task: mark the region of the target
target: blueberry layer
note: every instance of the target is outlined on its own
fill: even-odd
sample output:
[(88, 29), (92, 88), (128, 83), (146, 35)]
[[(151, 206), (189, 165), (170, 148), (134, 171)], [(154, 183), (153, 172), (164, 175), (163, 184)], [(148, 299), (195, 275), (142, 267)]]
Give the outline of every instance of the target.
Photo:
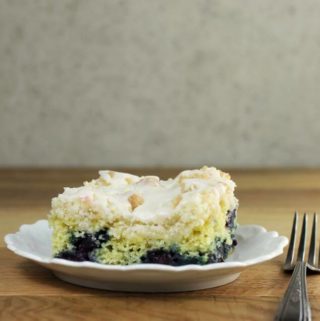
[(228, 210), (227, 214), (225, 215), (227, 216), (226, 221), (226, 227), (232, 230), (233, 229), (236, 227), (236, 218), (237, 210), (235, 209), (231, 210)]
[(71, 234), (69, 242), (72, 246), (72, 250), (66, 250), (61, 252), (56, 255), (56, 258), (60, 258), (75, 261), (95, 261), (95, 250), (101, 247), (103, 243), (107, 242), (109, 239), (108, 230), (104, 229), (97, 232), (93, 234), (86, 233), (81, 236), (76, 236), (75, 234)]
[(177, 251), (172, 249), (168, 250), (161, 248), (160, 249), (156, 249), (147, 251), (147, 253), (141, 257), (141, 263), (166, 264), (164, 265), (167, 265), (178, 266), (190, 264), (204, 264), (203, 262), (203, 258), (200, 256), (189, 256), (183, 255), (178, 252)]

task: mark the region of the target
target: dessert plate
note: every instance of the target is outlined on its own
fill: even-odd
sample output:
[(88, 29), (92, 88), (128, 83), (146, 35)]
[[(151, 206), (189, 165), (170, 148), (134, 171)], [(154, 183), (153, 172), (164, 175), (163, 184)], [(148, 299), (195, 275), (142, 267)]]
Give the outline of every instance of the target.
[(42, 220), (30, 225), (22, 225), (17, 233), (5, 235), (5, 241), (8, 248), (16, 254), (36, 262), (49, 269), (60, 279), (75, 284), (88, 287), (118, 291), (143, 292), (172, 292), (197, 290), (224, 285), (235, 280), (245, 268), (271, 259), (283, 253), (283, 248), (288, 244), (288, 239), (274, 231), (270, 232), (258, 225), (242, 225), (238, 227), (236, 234), (238, 245), (233, 253), (226, 262), (210, 264), (202, 266), (196, 265), (187, 265), (178, 267), (156, 264), (135, 264), (126, 266), (114, 265), (106, 265), (90, 262), (75, 262), (62, 259), (52, 258), (51, 245), (51, 231), (46, 220)]

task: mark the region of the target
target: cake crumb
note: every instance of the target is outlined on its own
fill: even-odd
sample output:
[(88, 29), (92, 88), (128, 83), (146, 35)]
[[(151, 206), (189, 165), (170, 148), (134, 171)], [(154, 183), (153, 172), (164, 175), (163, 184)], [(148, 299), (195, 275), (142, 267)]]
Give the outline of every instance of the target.
[(173, 200), (172, 202), (173, 208), (176, 208), (181, 201), (182, 200), (182, 196), (181, 195), (177, 195)]
[(130, 185), (134, 183), (134, 182), (131, 178), (127, 177), (126, 179), (125, 177), (125, 180), (129, 186)]
[(132, 211), (136, 208), (144, 203), (144, 199), (140, 196), (136, 194), (132, 194), (128, 199), (129, 203), (130, 202), (132, 209)]
[(116, 173), (115, 171), (109, 170), (108, 173), (110, 177), (110, 178), (114, 178), (114, 177)]

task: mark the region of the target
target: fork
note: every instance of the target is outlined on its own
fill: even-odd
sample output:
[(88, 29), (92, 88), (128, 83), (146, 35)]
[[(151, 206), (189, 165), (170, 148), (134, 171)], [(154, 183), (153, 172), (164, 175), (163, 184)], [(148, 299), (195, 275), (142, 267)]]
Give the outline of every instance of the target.
[(320, 272), (320, 270), (315, 265), (316, 239), (316, 231), (317, 219), (316, 214), (314, 214), (308, 259), (308, 264), (304, 261), (306, 244), (307, 226), (307, 213), (304, 214), (296, 263), (294, 263), (294, 253), (297, 230), (298, 216), (297, 212), (295, 212), (288, 251), (286, 259), (283, 267), (284, 271), (291, 272), (293, 271), (289, 284), (282, 301), (279, 306), (278, 311), (274, 320), (277, 321), (311, 321), (311, 311), (307, 293), (307, 289), (306, 274), (307, 268), (313, 271)]

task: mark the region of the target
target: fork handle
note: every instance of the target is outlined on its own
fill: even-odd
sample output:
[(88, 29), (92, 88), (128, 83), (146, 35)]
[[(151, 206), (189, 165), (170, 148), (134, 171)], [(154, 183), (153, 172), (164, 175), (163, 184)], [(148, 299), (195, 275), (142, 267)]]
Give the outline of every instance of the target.
[(276, 316), (274, 321), (311, 321), (311, 311), (307, 293), (306, 278), (306, 263), (302, 262), (297, 262), (290, 280), (289, 285), (284, 296), (280, 305)]

